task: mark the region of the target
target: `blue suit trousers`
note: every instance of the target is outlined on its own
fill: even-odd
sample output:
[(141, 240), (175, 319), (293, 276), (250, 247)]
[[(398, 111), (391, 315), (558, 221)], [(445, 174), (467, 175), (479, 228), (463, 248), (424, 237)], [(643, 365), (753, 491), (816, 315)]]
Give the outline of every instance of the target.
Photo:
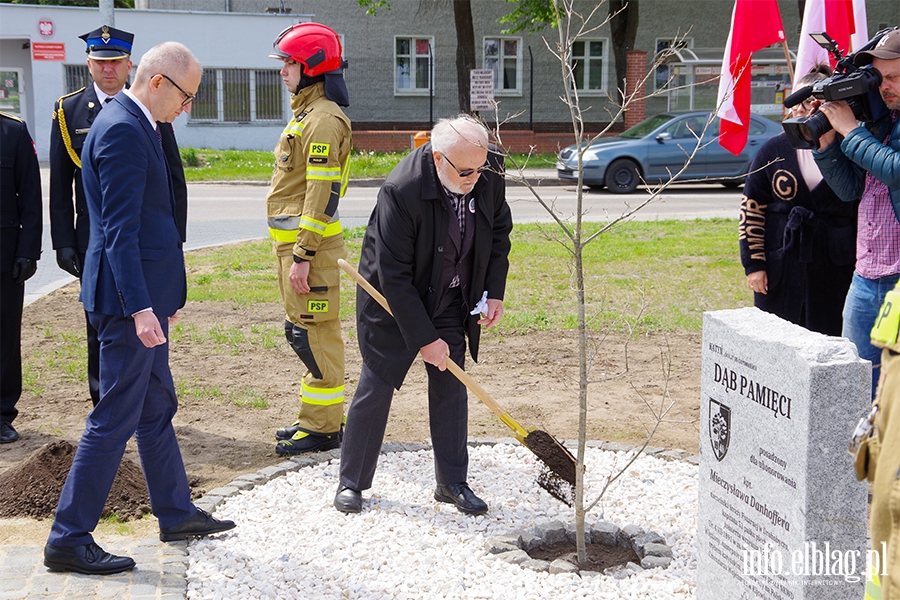
[[(98, 522), (129, 439), (135, 434), (139, 454), (150, 496), (152, 511), (162, 528), (174, 526), (193, 516), (197, 512), (190, 500), (190, 490), (172, 422), (177, 409), (177, 401), (168, 361), (168, 342), (153, 348), (146, 348), (137, 336), (133, 318), (88, 313), (89, 322), (97, 331), (100, 344), (100, 401), (87, 417), (86, 426), (63, 489), (48, 543), (65, 547), (84, 545), (93, 541), (91, 533)], [(164, 334), (168, 339), (168, 318), (162, 317), (161, 323)]]

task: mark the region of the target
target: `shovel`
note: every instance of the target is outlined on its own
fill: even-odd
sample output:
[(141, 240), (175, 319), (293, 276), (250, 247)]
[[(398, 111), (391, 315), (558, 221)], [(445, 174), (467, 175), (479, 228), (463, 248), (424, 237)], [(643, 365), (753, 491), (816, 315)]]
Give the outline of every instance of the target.
[[(572, 505), (574, 498), (576, 459), (567, 449), (548, 433), (537, 429), (527, 430), (512, 418), (485, 389), (453, 361), (448, 359), (445, 363), (448, 370), (483, 402), (498, 418), (512, 430), (515, 438), (536, 455), (543, 464), (543, 470), (538, 479), (538, 484), (556, 498), (568, 505)], [(351, 265), (342, 259), (338, 259), (337, 264), (392, 316), (394, 316), (384, 296), (377, 290)]]

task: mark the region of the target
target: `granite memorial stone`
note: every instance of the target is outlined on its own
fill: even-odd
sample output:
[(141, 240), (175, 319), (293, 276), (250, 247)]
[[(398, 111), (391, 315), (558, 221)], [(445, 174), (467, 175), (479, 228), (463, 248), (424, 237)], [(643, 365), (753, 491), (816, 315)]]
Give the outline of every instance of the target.
[(856, 424), (870, 404), (870, 363), (859, 358), (854, 345), (846, 339), (817, 334), (754, 308), (706, 312), (703, 321), (700, 438), (700, 475), (698, 517), (698, 600), (772, 600), (776, 599), (843, 600), (863, 597), (868, 554), (866, 548), (867, 486), (856, 479), (847, 443)]

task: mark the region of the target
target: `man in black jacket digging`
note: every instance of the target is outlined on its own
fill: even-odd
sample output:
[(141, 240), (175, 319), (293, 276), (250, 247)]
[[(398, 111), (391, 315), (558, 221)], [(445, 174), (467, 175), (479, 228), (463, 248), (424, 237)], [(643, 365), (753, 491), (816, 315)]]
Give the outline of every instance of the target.
[(477, 360), (480, 327), (496, 325), (502, 315), (512, 223), (511, 213), (505, 198), (502, 158), (489, 152), (488, 131), (474, 118), (463, 116), (439, 121), (431, 132), (431, 141), (408, 155), (389, 175), (380, 191), (364, 237), (358, 271), (384, 295), (394, 314), (393, 318), (360, 288), (357, 292), (357, 322), (363, 365), (356, 393), (348, 412), (341, 459), (340, 484), (333, 504), (340, 512), (359, 513), (362, 507), (361, 491), (370, 488), (383, 438), (394, 388), (399, 389), (417, 354), (421, 354), (427, 369), (430, 425), (435, 456), (436, 500), (455, 504), (460, 511), (471, 515), (487, 512), (487, 504), (476, 496), (467, 485), (467, 389), (445, 368), (448, 357), (463, 368), (467, 336), (472, 360)]

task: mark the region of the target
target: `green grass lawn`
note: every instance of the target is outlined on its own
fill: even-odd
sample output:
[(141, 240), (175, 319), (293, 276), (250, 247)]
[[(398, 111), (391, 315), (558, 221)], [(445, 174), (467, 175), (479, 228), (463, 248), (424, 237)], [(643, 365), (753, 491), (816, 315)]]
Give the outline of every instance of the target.
[[(752, 305), (752, 297), (746, 290), (737, 248), (737, 220), (731, 219), (685, 221), (634, 222), (621, 225), (592, 242), (585, 250), (587, 313), (592, 328), (622, 327), (625, 320), (633, 321), (640, 315), (639, 330), (701, 331), (703, 311)], [(576, 304), (571, 282), (571, 262), (564, 246), (555, 240), (556, 230), (553, 225), (527, 224), (514, 226), (504, 315), (499, 331), (568, 329), (576, 327)], [(217, 300), (243, 305), (259, 302), (279, 302), (271, 243), (265, 240), (190, 252), (186, 255), (189, 300)], [(355, 288), (348, 277), (342, 277), (342, 318), (353, 318)], [(358, 263), (363, 227), (344, 231), (352, 264)]]
[[(601, 236), (585, 249), (585, 263), (588, 319), (591, 329), (624, 331), (626, 322), (637, 323), (636, 334), (652, 331), (677, 332), (701, 332), (703, 311), (752, 306), (752, 296), (746, 289), (738, 255), (736, 218), (712, 220), (641, 222), (626, 223)], [(561, 331), (576, 327), (576, 305), (571, 283), (571, 261), (567, 250), (558, 241), (554, 225), (525, 224), (514, 226), (504, 317), (494, 331), (499, 336), (538, 330)], [(280, 303), (271, 241), (261, 240), (186, 252), (189, 301), (219, 301), (238, 307), (262, 303)], [(86, 348), (81, 328), (77, 333), (46, 327), (41, 332), (47, 343), (32, 353), (23, 366), (24, 387), (37, 396), (44, 392), (41, 374), (50, 369), (63, 369), (65, 380), (83, 383), (86, 379)], [(178, 322), (170, 332), (173, 340), (184, 338), (206, 344), (213, 354), (237, 354), (248, 344), (261, 348), (274, 348), (284, 343), (281, 322), (253, 324), (248, 330), (217, 325), (204, 331), (189, 322)], [(201, 395), (239, 406), (265, 408), (266, 399), (250, 390), (201, 385), (198, 381), (180, 381), (178, 392), (182, 400)], [(355, 310), (355, 284), (343, 275), (341, 318), (353, 319)], [(357, 264), (364, 227), (344, 231), (352, 264)]]
[[(180, 152), (185, 169), (185, 175), (188, 182), (215, 181), (247, 181), (268, 182), (271, 176), (274, 160), (272, 152), (264, 151), (214, 150), (207, 149), (181, 148)], [(382, 153), (353, 151), (350, 163), (350, 178), (356, 179), (385, 177), (407, 153)], [(554, 168), (556, 155), (546, 154), (527, 157), (520, 155), (513, 156), (517, 165), (532, 168)]]

